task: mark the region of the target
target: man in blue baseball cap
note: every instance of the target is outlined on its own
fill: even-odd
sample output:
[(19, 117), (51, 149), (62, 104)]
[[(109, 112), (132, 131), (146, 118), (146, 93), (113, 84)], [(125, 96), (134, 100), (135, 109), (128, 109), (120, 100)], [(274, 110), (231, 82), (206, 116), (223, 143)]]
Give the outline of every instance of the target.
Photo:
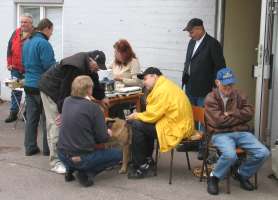
[(252, 133), (252, 127), (250, 127), (248, 123), (253, 117), (253, 106), (247, 102), (247, 97), (234, 88), (236, 81), (235, 77), (231, 68), (226, 67), (219, 70), (216, 77), (215, 84), (218, 87), (208, 94), (205, 100), (205, 114), (207, 129), (207, 133), (210, 134), (212, 143), (221, 153), (221, 154), (215, 166), (208, 179), (208, 185), (207, 189), (208, 193), (215, 195), (219, 193), (218, 182), (224, 178), (231, 167), (237, 160), (236, 147), (240, 147), (246, 151), (247, 156), (245, 161), (241, 163), (236, 173), (236, 177), (242, 189), (250, 191), (255, 189), (249, 179), (252, 175), (253, 176), (262, 165), (269, 155), (269, 150), (261, 143), (257, 139)]

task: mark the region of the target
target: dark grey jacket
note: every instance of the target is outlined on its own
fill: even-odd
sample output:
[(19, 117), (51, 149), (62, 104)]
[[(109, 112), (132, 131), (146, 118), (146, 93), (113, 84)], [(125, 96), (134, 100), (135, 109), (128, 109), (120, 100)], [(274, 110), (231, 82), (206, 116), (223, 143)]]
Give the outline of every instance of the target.
[(93, 152), (95, 148), (95, 144), (107, 142), (109, 137), (107, 131), (104, 115), (99, 106), (99, 105), (92, 102), (84, 98), (78, 97), (74, 97), (70, 96), (65, 99), (62, 112), (62, 124), (60, 130), (58, 144), (58, 149), (63, 151), (72, 156), (87, 154)]

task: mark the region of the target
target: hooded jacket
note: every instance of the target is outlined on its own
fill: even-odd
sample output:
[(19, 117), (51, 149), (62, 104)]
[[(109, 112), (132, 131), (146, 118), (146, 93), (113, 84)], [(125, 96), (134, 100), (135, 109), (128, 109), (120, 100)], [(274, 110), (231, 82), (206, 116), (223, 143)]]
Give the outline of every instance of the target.
[[(224, 108), (224, 104), (219, 92), (218, 89), (214, 89), (211, 93), (208, 94), (205, 100), (205, 115), (207, 130), (208, 134), (213, 134), (229, 132), (240, 131), (250, 131), (252, 130), (248, 123), (252, 119), (253, 115), (253, 106), (247, 102), (247, 99), (245, 95), (241, 94), (238, 90), (234, 89), (228, 99), (226, 106), (226, 111)], [(224, 115), (224, 112), (228, 112), (230, 114), (228, 116)]]
[(159, 77), (153, 88), (147, 97), (147, 102), (146, 111), (141, 113), (137, 113), (136, 119), (149, 123), (155, 123), (160, 149), (161, 152), (166, 152), (176, 147), (176, 145), (180, 143), (182, 139), (186, 139), (192, 135), (194, 127), (194, 123), (191, 105), (187, 97), (183, 91), (175, 84), (171, 81), (167, 79), (163, 76), (159, 76)]
[(52, 66), (42, 77), (39, 83), (40, 92), (41, 91), (51, 98), (57, 105), (59, 113), (61, 113), (64, 100), (66, 97), (70, 96), (71, 90), (71, 85), (73, 81), (77, 76), (82, 75), (86, 75), (90, 76), (94, 84), (93, 91), (93, 95), (96, 99), (100, 100), (105, 97), (104, 90), (101, 86), (99, 82), (99, 78), (97, 72), (91, 72), (88, 65), (88, 53), (84, 52), (80, 52), (69, 57), (62, 59), (60, 63)]

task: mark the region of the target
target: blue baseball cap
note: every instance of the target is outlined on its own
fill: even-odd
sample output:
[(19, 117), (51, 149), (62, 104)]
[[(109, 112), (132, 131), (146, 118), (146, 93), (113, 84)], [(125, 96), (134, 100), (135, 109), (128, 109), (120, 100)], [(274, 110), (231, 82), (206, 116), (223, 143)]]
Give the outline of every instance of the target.
[(231, 68), (227, 67), (220, 69), (217, 73), (217, 75), (216, 79), (220, 81), (222, 85), (225, 85), (234, 84), (236, 81), (235, 77)]

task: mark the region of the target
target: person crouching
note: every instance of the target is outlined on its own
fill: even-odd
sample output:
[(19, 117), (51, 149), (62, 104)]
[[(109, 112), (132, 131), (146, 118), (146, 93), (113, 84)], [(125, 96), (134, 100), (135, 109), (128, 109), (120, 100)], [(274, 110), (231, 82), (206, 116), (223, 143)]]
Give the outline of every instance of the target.
[(75, 179), (72, 172), (76, 171), (76, 177), (80, 184), (86, 187), (90, 186), (94, 184), (93, 178), (99, 173), (107, 168), (118, 164), (122, 159), (122, 153), (116, 149), (97, 149), (95, 144), (107, 142), (111, 134), (111, 130), (106, 127), (104, 115), (99, 105), (91, 101), (90, 98), (92, 95), (93, 82), (89, 76), (77, 76), (72, 83), (71, 95), (65, 99), (62, 110), (62, 120), (58, 143), (58, 155), (60, 159), (66, 167), (65, 181), (71, 181)]

